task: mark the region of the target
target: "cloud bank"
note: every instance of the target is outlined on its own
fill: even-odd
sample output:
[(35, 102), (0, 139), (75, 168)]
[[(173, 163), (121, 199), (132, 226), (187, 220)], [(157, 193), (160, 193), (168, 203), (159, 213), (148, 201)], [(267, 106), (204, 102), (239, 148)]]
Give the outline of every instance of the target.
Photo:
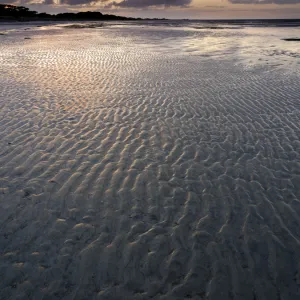
[(120, 2), (117, 2), (113, 1), (106, 6), (106, 7), (110, 7), (114, 6), (119, 7), (140, 8), (150, 7), (154, 6), (175, 7), (185, 7), (191, 4), (192, 0), (124, 0)]
[[(196, 1), (197, 0), (123, 0), (119, 1), (109, 0), (59, 0), (58, 2), (53, 0), (0, 0), (0, 3), (14, 4), (19, 5), (27, 4), (52, 5), (58, 6), (60, 5), (67, 6), (87, 6), (95, 5), (99, 3), (107, 3), (104, 7), (109, 9), (113, 7), (118, 8), (135, 8), (139, 9), (143, 8), (160, 7), (189, 7), (193, 1), (196, 3), (200, 3), (200, 0)], [(300, 0), (227, 0), (227, 2), (233, 5), (236, 4), (272, 4), (283, 5), (300, 4)], [(219, 9), (224, 6), (218, 6)], [(214, 6), (212, 4), (212, 9)]]
[(104, 3), (104, 2), (108, 3), (105, 7), (111, 7), (134, 8), (159, 7), (186, 7), (191, 4), (192, 0), (123, 0), (120, 2), (114, 1), (110, 2), (110, 0), (60, 0), (59, 3), (56, 3), (52, 0), (34, 1), (36, 0), (21, 0), (21, 2), (16, 0), (0, 0), (0, 3), (6, 3), (33, 4), (37, 3), (40, 4), (44, 4), (49, 5), (53, 4), (70, 5), (85, 5), (89, 4), (90, 5), (98, 3)]
[(299, 4), (300, 2), (300, 0), (228, 0), (230, 3), (235, 4), (277, 4), (281, 5), (292, 4)]

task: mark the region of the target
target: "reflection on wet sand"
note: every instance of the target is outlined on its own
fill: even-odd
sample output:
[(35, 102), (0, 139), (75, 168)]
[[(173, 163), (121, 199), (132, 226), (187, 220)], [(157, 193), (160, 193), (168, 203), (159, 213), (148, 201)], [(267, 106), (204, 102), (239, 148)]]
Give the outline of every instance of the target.
[[(0, 267), (2, 276), (0, 284), (0, 299), (226, 299), (299, 299), (300, 211), (299, 66), (296, 62), (299, 47), (281, 40), (287, 32), (283, 29), (274, 36), (272, 29), (252, 28), (215, 30), (209, 29), (166, 28), (166, 26), (106, 25), (102, 28), (66, 28), (64, 24), (26, 29), (27, 41), (21, 27), (0, 38), (0, 221)], [(270, 56), (269, 50), (286, 52)], [(277, 62), (277, 67), (266, 63), (265, 59)]]

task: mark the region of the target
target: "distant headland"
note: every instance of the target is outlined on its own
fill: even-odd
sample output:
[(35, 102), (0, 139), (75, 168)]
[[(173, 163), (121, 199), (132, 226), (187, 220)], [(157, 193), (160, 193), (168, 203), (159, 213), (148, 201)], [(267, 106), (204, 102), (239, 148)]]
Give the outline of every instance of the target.
[[(69, 13), (49, 14), (44, 12), (39, 14), (37, 11), (33, 11), (28, 8), (21, 6), (16, 6), (8, 4), (0, 4), (0, 21), (34, 21), (47, 20), (51, 21), (58, 20), (67, 20), (65, 21), (74, 20), (93, 20), (97, 21), (106, 20), (142, 20), (142, 18), (136, 18), (126, 17), (108, 14), (102, 14), (101, 12), (93, 11), (82, 12), (74, 13)], [(166, 20), (164, 19), (152, 19), (155, 20)]]
[[(0, 4), (0, 22), (7, 22), (44, 21), (110, 21), (108, 20), (117, 21), (149, 21), (162, 21), (175, 22), (179, 21), (184, 22), (189, 22), (200, 21), (204, 23), (211, 24), (222, 24), (254, 26), (264, 26), (287, 27), (300, 27), (300, 19), (217, 19), (205, 20), (181, 19), (181, 20), (161, 18), (137, 18), (113, 15), (111, 14), (103, 14), (97, 11), (90, 11), (74, 13), (66, 12), (68, 13), (49, 14), (44, 12), (40, 13), (33, 11), (26, 7), (7, 4)], [(215, 29), (214, 25), (210, 28)], [(216, 28), (220, 29), (220, 27)]]

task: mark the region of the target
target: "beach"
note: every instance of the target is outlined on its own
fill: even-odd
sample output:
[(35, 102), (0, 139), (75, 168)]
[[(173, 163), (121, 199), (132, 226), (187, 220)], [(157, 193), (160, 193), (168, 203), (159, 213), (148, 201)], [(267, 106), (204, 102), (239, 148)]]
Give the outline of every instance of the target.
[(61, 24), (0, 25), (0, 48), (0, 223), (0, 299), (126, 299), (295, 300), (300, 298), (300, 73), (300, 42), (283, 40), (300, 37), (300, 28), (285, 28), (230, 25), (214, 27), (195, 23), (180, 23), (174, 27), (167, 24), (118, 22), (91, 26), (69, 26)]

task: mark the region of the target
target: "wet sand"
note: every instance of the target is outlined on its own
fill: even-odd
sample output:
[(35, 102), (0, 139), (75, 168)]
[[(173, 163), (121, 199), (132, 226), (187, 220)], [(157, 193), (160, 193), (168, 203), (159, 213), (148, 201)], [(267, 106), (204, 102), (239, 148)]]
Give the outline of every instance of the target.
[[(284, 41), (278, 39), (276, 63), (269, 65), (265, 62), (274, 58), (265, 51), (255, 58), (250, 52), (260, 52), (257, 43), (249, 50), (254, 37), (242, 31), (207, 29), (208, 32), (183, 29), (133, 27), (123, 26), (75, 29), (55, 26), (11, 31), (0, 37), (0, 272), (0, 299), (152, 299), (267, 300), (274, 299), (295, 300), (300, 298), (300, 113), (299, 109), (300, 79), (299, 66), (295, 61), (299, 51), (280, 48)], [(222, 43), (228, 38), (239, 41), (229, 47)], [(295, 53), (285, 60), (283, 53)]]

